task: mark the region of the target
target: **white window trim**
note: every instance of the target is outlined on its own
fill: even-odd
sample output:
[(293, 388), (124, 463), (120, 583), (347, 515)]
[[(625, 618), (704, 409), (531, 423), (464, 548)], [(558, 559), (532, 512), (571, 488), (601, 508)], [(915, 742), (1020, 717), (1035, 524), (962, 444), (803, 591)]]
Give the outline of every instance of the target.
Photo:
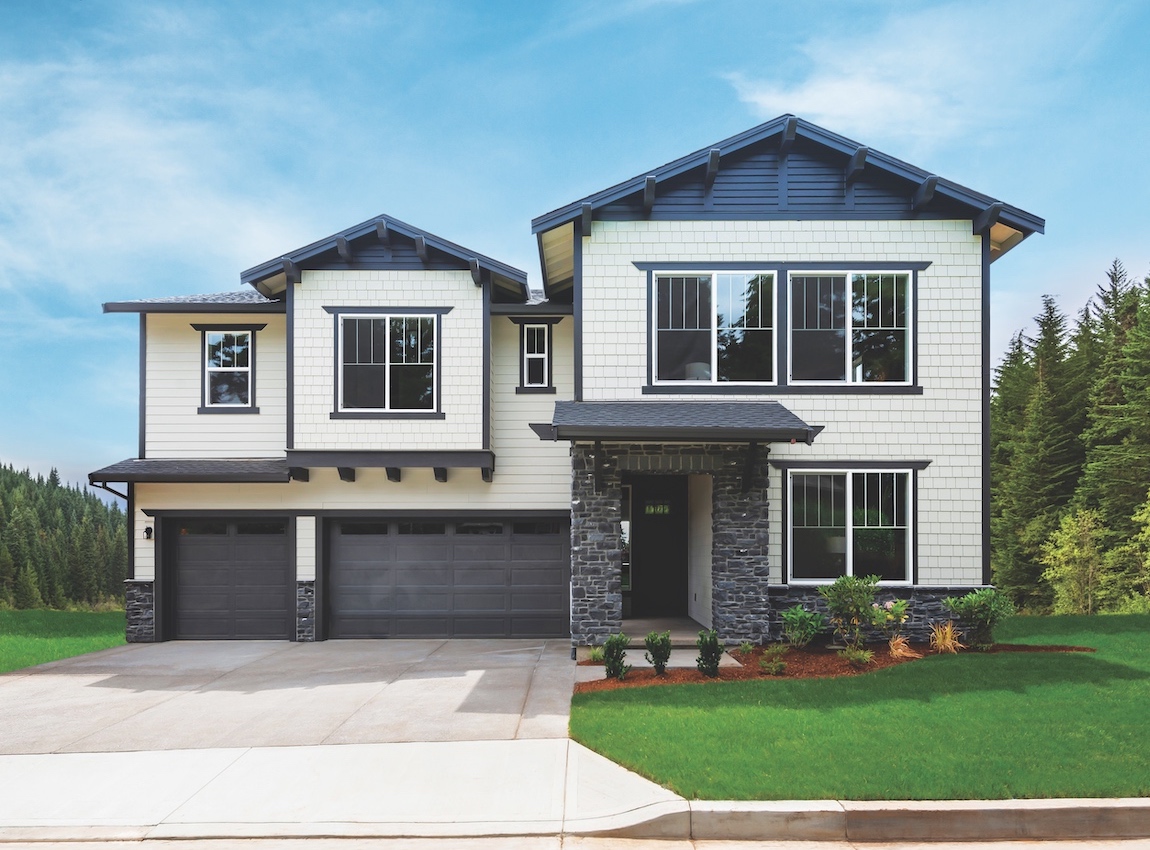
[(882, 473), (903, 473), (907, 475), (906, 498), (906, 560), (908, 575), (904, 580), (884, 580), (879, 582), (879, 586), (909, 586), (913, 584), (914, 566), (914, 515), (916, 476), (913, 469), (900, 467), (873, 469), (872, 468), (807, 468), (787, 470), (786, 485), (786, 556), (787, 583), (802, 586), (832, 585), (835, 579), (813, 579), (793, 578), (794, 551), (793, 536), (794, 527), (793, 480), (794, 475), (822, 475), (845, 474), (848, 478), (846, 490), (846, 516), (852, 518), (846, 529), (846, 575), (853, 575), (853, 551), (854, 533), (853, 510), (853, 482), (850, 477), (855, 474)]
[[(651, 315), (651, 380), (655, 386), (680, 387), (746, 386), (751, 387), (774, 386), (778, 384), (778, 280), (779, 276), (776, 270), (707, 270), (677, 271), (670, 269), (652, 272), (651, 297), (649, 307)], [(718, 381), (718, 344), (716, 278), (720, 274), (769, 277), (771, 281), (771, 303), (772, 367), (771, 380), (749, 381)], [(659, 379), (658, 374), (658, 282), (660, 277), (689, 277), (709, 276), (711, 280), (710, 362), (711, 376), (710, 380), (681, 380)]]
[[(338, 326), (336, 375), (338, 390), (338, 413), (390, 414), (427, 414), (439, 412), (439, 372), (442, 340), (440, 316), (436, 313), (406, 312), (376, 313), (342, 312), (337, 315)], [(432, 406), (428, 408), (391, 408), (390, 403), (390, 372), (392, 355), (390, 341), (385, 345), (386, 363), (381, 365), (384, 370), (384, 407), (361, 408), (344, 406), (344, 330), (346, 320), (385, 320), (400, 319), (431, 319), (435, 328), (435, 338), (434, 359), (432, 363)]]
[[(786, 357), (788, 384), (794, 386), (811, 387), (872, 386), (877, 387), (914, 386), (914, 335), (916, 331), (914, 319), (914, 272), (895, 268), (878, 270), (872, 269), (864, 270), (832, 267), (824, 270), (792, 270), (787, 273), (786, 307), (787, 318), (786, 339)], [(794, 329), (790, 320), (792, 312), (792, 280), (797, 277), (846, 276), (848, 293), (852, 286), (852, 275), (905, 275), (907, 279), (906, 288), (906, 311), (907, 321), (905, 349), (906, 355), (905, 373), (906, 381), (854, 381), (851, 366), (853, 335), (853, 311), (849, 302), (846, 306), (846, 338), (844, 372), (845, 380), (818, 381), (793, 378), (793, 339)]]
[[(255, 358), (254, 346), (255, 334), (252, 330), (246, 328), (233, 330), (225, 329), (203, 331), (203, 349), (201, 354), (204, 394), (203, 407), (210, 409), (233, 409), (246, 410), (254, 407), (254, 389), (253, 374)], [(247, 336), (248, 365), (244, 367), (221, 367), (209, 365), (210, 338), (213, 334), (222, 335)], [(210, 378), (212, 373), (246, 373), (248, 377), (248, 401), (244, 403), (217, 403), (211, 401), (211, 382)]]
[[(521, 327), (521, 343), (520, 347), (522, 354), (521, 370), (522, 380), (521, 386), (525, 388), (547, 388), (551, 386), (549, 378), (551, 372), (550, 368), (551, 348), (550, 344), (551, 326), (542, 323), (530, 324), (524, 323)], [(527, 343), (529, 330), (537, 330), (542, 332), (543, 350), (542, 354), (529, 354)], [(537, 383), (532, 383), (529, 378), (530, 371), (527, 364), (532, 360), (542, 360), (543, 369), (542, 380)]]

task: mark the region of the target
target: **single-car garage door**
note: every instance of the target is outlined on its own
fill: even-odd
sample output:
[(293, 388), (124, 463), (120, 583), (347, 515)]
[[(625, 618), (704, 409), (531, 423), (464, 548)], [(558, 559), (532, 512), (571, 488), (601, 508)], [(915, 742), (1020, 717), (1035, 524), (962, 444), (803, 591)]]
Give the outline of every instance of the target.
[(289, 576), (287, 521), (283, 519), (198, 519), (174, 520), (167, 526), (174, 535), (174, 587), (171, 592), (173, 625), (171, 632), (176, 639), (287, 639), (294, 619), (292, 585)]
[(569, 635), (569, 534), (567, 522), (559, 520), (347, 520), (329, 523), (328, 634), (333, 638), (420, 637), (553, 637)]

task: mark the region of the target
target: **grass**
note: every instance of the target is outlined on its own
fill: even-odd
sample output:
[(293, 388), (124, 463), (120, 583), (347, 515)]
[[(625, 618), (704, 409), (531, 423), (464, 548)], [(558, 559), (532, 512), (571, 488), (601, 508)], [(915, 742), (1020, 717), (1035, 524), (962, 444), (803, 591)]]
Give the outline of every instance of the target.
[(123, 611), (99, 612), (38, 610), (0, 610), (0, 673), (6, 672), (124, 644), (125, 620)]
[(1097, 653), (964, 654), (937, 656), (864, 676), (834, 680), (769, 680), (639, 688), (575, 695), (572, 706), (572, 738), (688, 798), (752, 800), (795, 799), (990, 799), (1068, 797), (1137, 797), (1150, 795), (1150, 736), (1146, 732), (1150, 694), (1150, 615), (1091, 617), (1012, 618), (995, 635), (1001, 642), (1080, 645), (1097, 648)]

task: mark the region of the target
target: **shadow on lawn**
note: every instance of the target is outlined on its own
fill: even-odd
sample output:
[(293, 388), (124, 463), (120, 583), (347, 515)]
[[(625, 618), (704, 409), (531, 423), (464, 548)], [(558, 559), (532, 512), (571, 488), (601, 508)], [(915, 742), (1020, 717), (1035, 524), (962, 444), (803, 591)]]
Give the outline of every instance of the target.
[(757, 680), (684, 686), (637, 688), (578, 696), (605, 697), (639, 705), (666, 707), (733, 707), (753, 704), (764, 707), (835, 710), (844, 707), (898, 701), (927, 702), (961, 694), (1001, 691), (1021, 694), (1036, 688), (1082, 685), (1105, 686), (1116, 682), (1150, 681), (1150, 672), (1101, 659), (1092, 654), (1068, 652), (1064, 653), (971, 654), (958, 656), (934, 656), (867, 675), (834, 679), (780, 680)]

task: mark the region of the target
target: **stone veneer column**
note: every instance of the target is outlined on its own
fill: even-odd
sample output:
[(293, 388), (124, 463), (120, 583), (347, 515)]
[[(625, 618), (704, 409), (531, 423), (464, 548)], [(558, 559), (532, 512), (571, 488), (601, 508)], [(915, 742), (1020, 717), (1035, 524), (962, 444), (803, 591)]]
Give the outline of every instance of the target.
[(296, 606), (296, 629), (295, 640), (301, 642), (311, 642), (316, 640), (315, 629), (315, 582), (311, 580), (297, 581)]
[(620, 631), (622, 626), (621, 554), (619, 526), (621, 492), (618, 466), (604, 447), (599, 489), (596, 489), (594, 447), (572, 444), (571, 567), (571, 634), (573, 643), (580, 645), (602, 644), (607, 636)]
[(129, 579), (125, 581), (126, 641), (131, 643), (156, 641), (155, 626), (155, 604), (154, 581)]

